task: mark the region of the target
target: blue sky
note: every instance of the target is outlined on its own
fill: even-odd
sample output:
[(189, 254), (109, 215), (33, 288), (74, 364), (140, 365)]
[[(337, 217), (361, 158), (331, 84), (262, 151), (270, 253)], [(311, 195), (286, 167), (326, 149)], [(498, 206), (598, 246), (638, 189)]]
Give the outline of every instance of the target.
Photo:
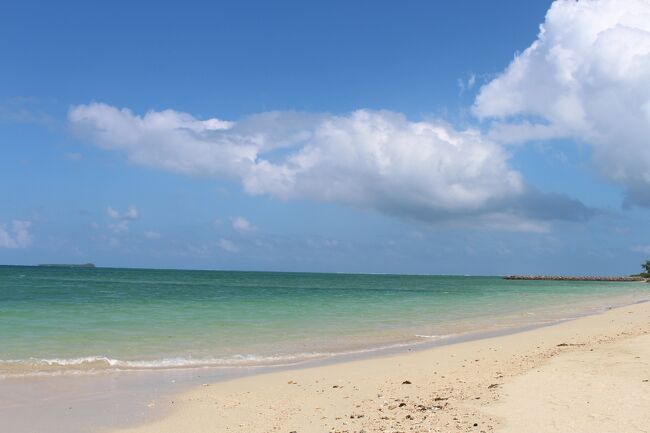
[(448, 2), (178, 2), (89, 4), (85, 2), (15, 2), (5, 7), (0, 21), (0, 263), (93, 262), (103, 266), (306, 271), (482, 274), (523, 273), (631, 274), (650, 253), (648, 226), (650, 147), (645, 140), (650, 127), (650, 69), (646, 4), (632, 1), (621, 9), (610, 1), (550, 2), (546, 1)]

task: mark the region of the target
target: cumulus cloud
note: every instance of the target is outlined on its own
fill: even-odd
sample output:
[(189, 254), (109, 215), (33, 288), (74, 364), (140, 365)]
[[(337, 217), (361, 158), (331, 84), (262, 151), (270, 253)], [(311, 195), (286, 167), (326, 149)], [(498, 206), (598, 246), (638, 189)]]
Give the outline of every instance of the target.
[(240, 217), (236, 217), (231, 219), (233, 229), (241, 233), (245, 233), (255, 231), (257, 227), (251, 224), (246, 218)]
[[(131, 162), (187, 175), (217, 177), (239, 182), (247, 193), (269, 195), (286, 200), (303, 198), (380, 211), (387, 214), (429, 221), (457, 218), (481, 218), (486, 215), (496, 215), (513, 220), (532, 217), (529, 212), (516, 203), (536, 192), (523, 181), (521, 174), (508, 165), (508, 154), (502, 147), (471, 129), (459, 131), (442, 122), (434, 120), (412, 121), (396, 112), (360, 110), (344, 115), (315, 114), (288, 112), (271, 112), (252, 115), (235, 122), (217, 119), (199, 120), (188, 114), (170, 110), (149, 112), (142, 116), (104, 104), (95, 103), (71, 108), (68, 119), (79, 132), (97, 146), (124, 153)], [(561, 207), (572, 200), (560, 196)], [(583, 206), (579, 211), (580, 217), (589, 212)]]
[(585, 0), (581, 1), (555, 1), (550, 8), (536, 40), (524, 51), (516, 56), (504, 72), (483, 87), (477, 97), (473, 109), (478, 117), (498, 120), (491, 136), (496, 139), (512, 142), (563, 137), (576, 139), (592, 145), (594, 162), (603, 175), (625, 187), (627, 202), (650, 207), (650, 63), (650, 2), (646, 0)]
[(106, 210), (108, 216), (114, 221), (108, 224), (108, 228), (112, 231), (116, 233), (121, 233), (129, 231), (129, 222), (139, 219), (140, 215), (139, 209), (134, 205), (129, 205), (125, 211), (121, 213), (109, 206)]
[(22, 220), (13, 220), (10, 226), (0, 223), (0, 248), (6, 248), (10, 249), (25, 248), (32, 244), (32, 237), (30, 232), (31, 222)]
[(111, 219), (131, 221), (129, 220), (135, 220), (139, 218), (140, 214), (138, 207), (134, 205), (129, 205), (125, 211), (121, 213), (109, 206), (107, 209), (107, 214)]

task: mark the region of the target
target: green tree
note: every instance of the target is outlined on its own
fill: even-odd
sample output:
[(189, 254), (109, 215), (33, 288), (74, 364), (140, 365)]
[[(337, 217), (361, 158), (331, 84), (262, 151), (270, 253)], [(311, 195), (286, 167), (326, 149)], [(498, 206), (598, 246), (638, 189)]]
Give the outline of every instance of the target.
[(640, 266), (645, 269), (646, 274), (647, 273), (650, 273), (650, 260), (646, 260), (646, 262)]

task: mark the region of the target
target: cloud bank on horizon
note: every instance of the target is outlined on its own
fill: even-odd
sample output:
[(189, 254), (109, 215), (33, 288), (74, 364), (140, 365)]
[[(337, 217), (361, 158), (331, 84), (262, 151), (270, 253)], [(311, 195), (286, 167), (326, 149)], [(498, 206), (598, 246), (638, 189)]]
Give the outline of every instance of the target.
[(149, 112), (143, 115), (97, 102), (71, 108), (68, 118), (77, 131), (97, 146), (125, 154), (130, 162), (186, 175), (213, 177), (238, 182), (249, 194), (266, 194), (281, 199), (313, 199), (431, 222), (450, 219), (497, 228), (544, 232), (550, 220), (583, 220), (594, 212), (567, 195), (542, 193), (526, 183), (523, 175), (509, 164), (511, 142), (567, 137), (592, 145), (594, 162), (605, 177), (626, 187), (627, 202), (650, 207), (650, 148), (645, 141), (650, 134), (650, 1), (632, 0), (623, 5), (615, 0), (573, 2), (559, 1), (552, 4), (536, 41), (513, 60), (506, 70), (481, 88), (472, 108), (478, 120), (487, 120), (488, 134), (476, 128), (460, 130), (439, 119), (414, 121), (397, 112), (361, 110), (342, 115), (289, 112), (270, 112), (251, 115), (235, 122), (218, 119), (199, 120), (189, 114), (171, 110)]

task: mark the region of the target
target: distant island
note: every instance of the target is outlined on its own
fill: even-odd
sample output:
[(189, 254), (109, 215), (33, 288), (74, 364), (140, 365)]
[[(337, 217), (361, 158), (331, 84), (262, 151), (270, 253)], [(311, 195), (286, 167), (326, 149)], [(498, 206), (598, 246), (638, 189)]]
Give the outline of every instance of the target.
[(92, 263), (86, 263), (84, 264), (40, 264), (37, 266), (42, 267), (49, 267), (68, 268), (95, 268), (95, 265)]

